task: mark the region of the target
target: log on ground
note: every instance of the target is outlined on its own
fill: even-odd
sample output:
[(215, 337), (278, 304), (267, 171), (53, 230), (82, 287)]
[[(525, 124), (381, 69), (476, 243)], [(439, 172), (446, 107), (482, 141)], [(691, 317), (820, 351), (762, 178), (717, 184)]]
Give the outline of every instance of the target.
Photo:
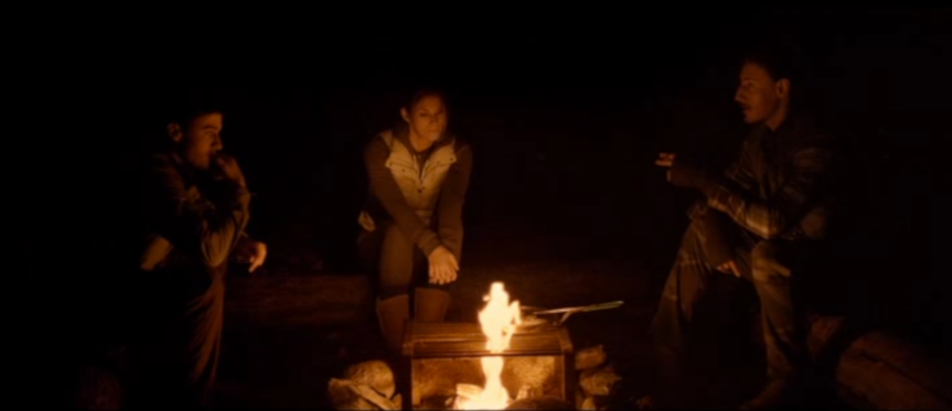
[(905, 339), (884, 332), (874, 331), (862, 336), (854, 341), (840, 358), (835, 374), (836, 382), (842, 398), (857, 407), (879, 409), (952, 409), (952, 359), (948, 354), (935, 352)]
[(238, 278), (229, 280), (226, 296), (225, 311), (229, 326), (279, 327), (308, 325), (323, 326), (350, 323), (368, 320), (373, 316), (372, 296), (369, 278), (365, 276), (327, 274), (326, 275), (252, 278)]

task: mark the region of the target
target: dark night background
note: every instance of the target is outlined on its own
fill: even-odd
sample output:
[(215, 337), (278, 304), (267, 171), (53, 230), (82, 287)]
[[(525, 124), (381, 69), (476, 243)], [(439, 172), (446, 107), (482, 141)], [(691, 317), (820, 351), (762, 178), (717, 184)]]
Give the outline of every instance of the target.
[[(939, 144), (949, 137), (950, 12), (939, 8), (830, 6), (753, 8), (720, 6), (677, 13), (643, 9), (561, 19), (512, 17), (496, 23), (483, 19), (447, 21), (430, 28), (380, 21), (347, 24), (325, 16), (312, 25), (340, 24), (342, 29), (287, 24), (300, 29), (275, 33), (254, 25), (231, 24), (188, 46), (185, 28), (132, 44), (119, 33), (64, 38), (51, 55), (62, 52), (60, 73), (38, 87), (48, 91), (32, 95), (58, 110), (48, 113), (61, 126), (53, 138), (19, 139), (68, 158), (58, 179), (27, 174), (33, 212), (52, 212), (66, 202), (72, 211), (55, 221), (69, 221), (63, 253), (29, 255), (30, 266), (38, 273), (58, 267), (43, 281), (74, 296), (111, 262), (125, 240), (117, 236), (134, 212), (134, 188), (129, 172), (142, 135), (162, 129), (155, 116), (161, 102), (191, 87), (215, 90), (226, 102), (224, 149), (237, 156), (256, 196), (250, 232), (269, 244), (273, 258), (299, 253), (320, 253), (329, 272), (351, 272), (356, 217), (367, 190), (359, 152), (372, 135), (392, 125), (403, 97), (415, 84), (440, 84), (451, 94), (451, 127), (474, 144), (475, 167), (465, 215), (467, 231), (463, 265), (484, 261), (529, 261), (533, 259), (633, 259), (661, 283), (674, 256), (692, 194), (669, 186), (653, 162), (659, 151), (696, 152), (718, 164), (729, 160), (746, 132), (733, 98), (741, 53), (752, 43), (775, 37), (801, 47), (811, 70), (810, 90), (816, 113), (848, 144), (854, 206), (849, 213), (852, 240), (841, 242), (840, 271), (860, 279), (853, 290), (889, 290), (889, 299), (870, 306), (899, 323), (912, 316), (919, 327), (950, 312), (943, 211), (949, 185), (947, 152)], [(48, 250), (48, 239), (35, 235), (31, 250)], [(175, 61), (167, 52), (181, 47), (187, 57)]]

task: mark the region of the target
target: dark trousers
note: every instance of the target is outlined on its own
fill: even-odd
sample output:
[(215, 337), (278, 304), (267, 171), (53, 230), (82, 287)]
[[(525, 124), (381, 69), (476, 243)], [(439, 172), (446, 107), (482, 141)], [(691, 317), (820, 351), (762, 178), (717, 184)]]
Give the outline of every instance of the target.
[(423, 253), (397, 225), (389, 221), (377, 225), (375, 232), (363, 231), (358, 241), (362, 262), (367, 270), (378, 272), (378, 287), (380, 299), (385, 299), (404, 294), (409, 294), (413, 287), (433, 288), (447, 290), (446, 285), (429, 284), (428, 263), (427, 257)]
[(199, 269), (189, 273), (171, 272), (151, 272), (140, 288), (142, 320), (132, 347), (134, 373), (131, 403), (132, 408), (180, 409), (211, 408), (219, 360), (224, 308), (226, 264), (212, 269)]
[[(744, 279), (752, 282), (761, 303), (763, 336), (767, 353), (768, 379), (789, 379), (803, 376), (811, 365), (806, 340), (806, 321), (800, 293), (802, 287), (800, 266), (813, 255), (816, 247), (809, 243), (778, 240), (759, 240), (740, 229), (734, 245), (735, 260)], [(708, 262), (705, 256), (703, 235), (699, 233), (699, 224), (693, 221), (684, 235), (674, 264), (667, 279), (650, 331), (658, 344), (682, 355), (703, 344), (694, 332), (697, 326), (694, 320), (709, 309), (707, 303), (712, 301), (709, 291), (716, 275), (724, 275)]]

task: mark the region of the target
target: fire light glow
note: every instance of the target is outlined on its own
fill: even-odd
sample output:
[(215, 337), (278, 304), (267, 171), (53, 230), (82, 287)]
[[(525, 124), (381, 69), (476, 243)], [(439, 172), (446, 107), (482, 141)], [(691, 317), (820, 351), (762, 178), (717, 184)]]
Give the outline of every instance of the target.
[[(483, 297), (487, 304), (479, 314), (479, 318), (482, 329), (487, 338), (487, 349), (494, 354), (499, 354), (508, 349), (513, 334), (522, 320), (520, 308), (518, 300), (511, 302), (502, 282), (495, 282), (491, 285), (489, 294)], [(503, 356), (496, 355), (481, 357), (481, 363), (486, 382), (480, 394), (475, 398), (460, 398), (459, 409), (472, 410), (503, 409), (507, 407), (512, 399), (500, 380), (504, 362)]]

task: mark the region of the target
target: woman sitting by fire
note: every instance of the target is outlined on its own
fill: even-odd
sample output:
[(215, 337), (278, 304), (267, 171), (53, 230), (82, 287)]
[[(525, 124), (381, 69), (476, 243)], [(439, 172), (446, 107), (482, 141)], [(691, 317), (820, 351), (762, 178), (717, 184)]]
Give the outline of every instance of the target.
[(410, 291), (414, 290), (414, 322), (443, 322), (451, 297), (444, 287), (457, 279), (463, 236), (462, 210), (472, 168), (472, 152), (470, 146), (448, 131), (448, 112), (443, 94), (433, 90), (423, 90), (415, 93), (400, 111), (402, 119), (396, 126), (375, 136), (367, 146), (363, 155), (370, 185), (369, 201), (358, 219), (362, 230), (358, 243), (365, 261), (375, 262), (379, 271), (379, 294), (376, 307), (382, 333), (390, 349), (398, 353), (402, 342), (404, 322), (410, 317)]

